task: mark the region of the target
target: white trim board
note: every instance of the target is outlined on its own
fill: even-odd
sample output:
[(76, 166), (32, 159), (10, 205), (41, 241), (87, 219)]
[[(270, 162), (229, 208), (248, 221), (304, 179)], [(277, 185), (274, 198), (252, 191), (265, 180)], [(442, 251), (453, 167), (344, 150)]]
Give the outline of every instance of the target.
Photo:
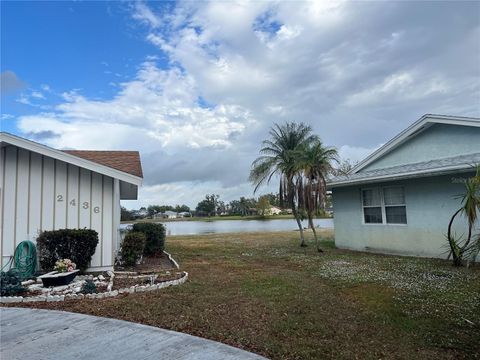
[(49, 147), (5, 132), (0, 132), (0, 143), (6, 143), (12, 145), (58, 160), (92, 171), (124, 181), (124, 182), (139, 186), (143, 183), (143, 179), (134, 175), (114, 169), (113, 168), (90, 161)]

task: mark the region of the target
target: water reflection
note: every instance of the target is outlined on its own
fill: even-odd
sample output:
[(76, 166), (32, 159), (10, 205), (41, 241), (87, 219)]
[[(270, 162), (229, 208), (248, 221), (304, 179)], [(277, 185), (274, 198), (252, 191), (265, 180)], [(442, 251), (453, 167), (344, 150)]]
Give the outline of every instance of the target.
[[(167, 231), (167, 235), (190, 235), (216, 233), (245, 232), (260, 232), (297, 230), (296, 222), (292, 219), (279, 219), (277, 220), (234, 220), (190, 221), (185, 221), (159, 222), (165, 224)], [(314, 219), (315, 226), (319, 228), (333, 228), (333, 219)], [(308, 226), (307, 221), (301, 222), (305, 228)], [(121, 227), (124, 228), (129, 224), (122, 224)]]

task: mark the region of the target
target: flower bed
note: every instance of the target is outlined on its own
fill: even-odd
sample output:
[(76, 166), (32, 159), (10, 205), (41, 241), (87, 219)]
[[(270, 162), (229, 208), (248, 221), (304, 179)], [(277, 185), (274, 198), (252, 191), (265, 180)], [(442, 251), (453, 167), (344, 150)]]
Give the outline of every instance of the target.
[[(188, 278), (188, 272), (177, 272), (173, 273), (167, 272), (158, 274), (147, 274), (118, 272), (118, 276), (113, 271), (109, 271), (105, 274), (101, 274), (97, 276), (89, 275), (81, 275), (76, 277), (75, 281), (67, 285), (54, 287), (44, 287), (40, 279), (27, 281), (22, 284), (27, 287), (28, 291), (20, 296), (4, 297), (0, 297), (0, 303), (31, 302), (47, 301), (45, 302), (85, 299), (98, 299), (112, 297), (122, 294), (127, 294), (137, 292), (151, 291), (181, 284), (185, 282)], [(95, 285), (97, 292), (86, 294), (82, 293), (82, 287), (88, 281), (92, 281)]]

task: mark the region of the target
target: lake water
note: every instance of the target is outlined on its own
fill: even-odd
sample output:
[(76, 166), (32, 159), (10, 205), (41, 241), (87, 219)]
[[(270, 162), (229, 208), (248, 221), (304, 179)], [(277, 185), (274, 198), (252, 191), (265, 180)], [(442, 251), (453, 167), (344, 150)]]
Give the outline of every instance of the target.
[[(234, 220), (190, 221), (182, 221), (158, 222), (165, 224), (167, 231), (167, 235), (191, 235), (217, 233), (246, 232), (259, 232), (280, 231), (297, 230), (298, 228), (294, 219), (278, 219), (276, 220)], [(314, 219), (315, 226), (319, 228), (333, 228), (333, 219)], [(308, 226), (307, 221), (302, 222), (304, 228)], [(121, 227), (125, 228), (130, 224), (122, 224)]]

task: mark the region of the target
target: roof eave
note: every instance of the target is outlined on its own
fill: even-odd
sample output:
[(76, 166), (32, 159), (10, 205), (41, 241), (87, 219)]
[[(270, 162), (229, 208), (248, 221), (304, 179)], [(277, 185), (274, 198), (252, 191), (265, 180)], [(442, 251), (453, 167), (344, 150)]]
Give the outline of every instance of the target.
[(64, 152), (60, 150), (54, 149), (44, 145), (7, 133), (2, 132), (0, 135), (0, 142), (4, 142), (33, 152), (75, 165), (85, 169), (89, 170), (118, 179), (127, 183), (138, 186), (142, 186), (143, 179), (134, 175), (123, 172), (104, 165), (99, 164)]
[(374, 177), (358, 179), (340, 181), (327, 183), (327, 189), (332, 189), (338, 187), (343, 187), (355, 185), (373, 183), (385, 181), (402, 180), (411, 178), (446, 175), (455, 172), (465, 172), (474, 171), (471, 165), (462, 164), (453, 166), (419, 171), (415, 171), (398, 174), (383, 175)]

